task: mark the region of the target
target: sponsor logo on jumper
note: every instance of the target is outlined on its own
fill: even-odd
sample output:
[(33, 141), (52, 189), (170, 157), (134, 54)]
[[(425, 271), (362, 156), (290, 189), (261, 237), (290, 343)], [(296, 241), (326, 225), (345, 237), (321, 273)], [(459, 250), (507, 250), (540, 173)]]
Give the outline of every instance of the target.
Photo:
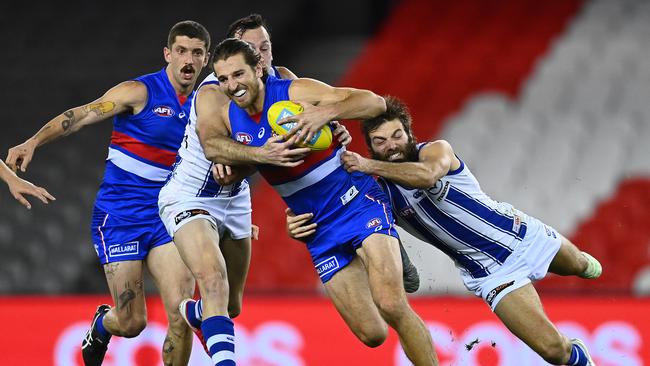
[(520, 216), (516, 215), (515, 215), (513, 219), (513, 224), (512, 228), (513, 232), (518, 233), (519, 233), (521, 226), (522, 221)]
[(544, 225), (544, 226), (547, 236), (552, 236), (553, 238), (557, 238), (556, 234), (555, 234), (554, 230), (546, 225)]
[(413, 193), (413, 198), (417, 199), (421, 198), (424, 194), (425, 193), (421, 190), (418, 190)]
[(198, 215), (205, 215), (209, 216), (210, 215), (208, 211), (201, 209), (190, 209), (192, 210), (187, 210), (180, 213), (175, 216), (174, 220), (177, 225), (184, 220), (191, 217)]
[(412, 206), (409, 206), (404, 208), (399, 211), (399, 216), (404, 217), (410, 217), (415, 215), (416, 213)]
[(154, 113), (161, 117), (173, 117), (175, 113), (175, 112), (171, 107), (164, 105), (159, 105), (157, 106), (156, 106), (152, 109), (153, 113)]
[(263, 137), (265, 133), (265, 128), (263, 127), (262, 126), (259, 130), (258, 135), (257, 135), (259, 139), (263, 138)]
[(326, 275), (339, 268), (339, 263), (336, 257), (332, 256), (319, 263), (315, 266), (317, 272), (320, 277), (322, 277)]
[(440, 194), (436, 199), (439, 202), (441, 202), (445, 197), (448, 191), (449, 186), (450, 182), (448, 181), (447, 181), (444, 186)]
[(184, 118), (186, 115), (184, 111), (183, 110), (180, 114), (179, 112), (179, 118)]
[(382, 224), (382, 220), (379, 218), (374, 218), (370, 220), (369, 220), (366, 225), (366, 228), (372, 228)]
[(118, 257), (131, 255), (135, 255), (139, 254), (139, 241), (129, 242), (125, 243), (109, 245), (108, 248), (108, 257)]
[(359, 192), (356, 186), (352, 186), (345, 194), (340, 197), (341, 200), (343, 205), (345, 205), (350, 202), (353, 198), (357, 196)]
[(513, 285), (514, 285), (515, 281), (514, 280), (507, 283), (499, 285), (494, 289), (489, 292), (489, 293), (486, 297), (486, 302), (491, 306), (493, 302), (497, 295), (507, 288)]
[(237, 132), (235, 137), (236, 141), (237, 141), (245, 145), (247, 145), (251, 143), (253, 139), (251, 135), (247, 133), (243, 132)]

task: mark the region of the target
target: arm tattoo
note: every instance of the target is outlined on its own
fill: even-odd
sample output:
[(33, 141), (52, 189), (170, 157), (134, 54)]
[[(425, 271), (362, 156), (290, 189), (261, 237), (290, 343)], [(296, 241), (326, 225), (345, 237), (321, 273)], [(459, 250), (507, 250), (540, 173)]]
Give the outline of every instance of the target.
[(77, 121), (73, 111), (71, 110), (67, 110), (69, 111), (64, 112), (64, 116), (67, 118), (62, 121), (61, 125), (63, 129), (64, 133), (64, 135), (68, 135), (72, 132), (71, 130), (74, 125)]
[(93, 103), (92, 103), (84, 107), (83, 110), (87, 113), (94, 112), (98, 117), (102, 117), (105, 113), (112, 111), (115, 107), (115, 103), (114, 103), (110, 101), (105, 101), (107, 102)]

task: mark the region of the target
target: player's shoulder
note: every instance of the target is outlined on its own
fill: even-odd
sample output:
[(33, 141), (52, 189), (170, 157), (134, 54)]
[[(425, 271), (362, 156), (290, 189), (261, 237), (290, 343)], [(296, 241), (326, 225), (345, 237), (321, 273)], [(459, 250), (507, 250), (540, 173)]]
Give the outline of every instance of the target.
[(279, 78), (287, 80), (293, 80), (298, 78), (293, 72), (286, 67), (282, 66), (274, 66), (275, 69), (279, 77)]

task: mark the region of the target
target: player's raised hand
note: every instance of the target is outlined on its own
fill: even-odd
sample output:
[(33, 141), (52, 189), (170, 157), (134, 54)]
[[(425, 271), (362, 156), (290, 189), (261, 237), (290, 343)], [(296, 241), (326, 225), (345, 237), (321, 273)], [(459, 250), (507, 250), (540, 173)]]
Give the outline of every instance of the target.
[(307, 224), (313, 217), (313, 213), (307, 213), (299, 215), (295, 215), (291, 209), (287, 208), (285, 211), (286, 217), (286, 227), (288, 235), (294, 239), (298, 240), (303, 241), (303, 238), (307, 237), (315, 233), (317, 225), (316, 223)]
[(297, 138), (296, 143), (303, 143), (311, 140), (320, 129), (332, 119), (329, 109), (324, 107), (318, 107), (305, 102), (294, 101), (293, 102), (302, 106), (304, 112), (291, 116), (286, 117), (276, 122), (280, 125), (293, 122), (295, 125), (286, 136), (296, 136)]
[(269, 164), (286, 167), (296, 167), (304, 162), (303, 158), (312, 150), (308, 148), (295, 147), (297, 136), (294, 135), (285, 140), (286, 135), (284, 136), (274, 136), (268, 139), (264, 145), (261, 148), (263, 152), (264, 159), (264, 163)]
[(28, 209), (31, 209), (31, 205), (23, 195), (25, 194), (33, 196), (37, 198), (47, 205), (50, 200), (57, 200), (48, 191), (16, 176), (12, 174), (12, 176), (8, 177), (6, 182), (13, 197)]
[(343, 165), (345, 170), (349, 172), (353, 172), (358, 171), (364, 173), (369, 173), (370, 160), (362, 156), (357, 153), (348, 151), (344, 151), (341, 155), (341, 161)]
[(331, 124), (334, 128), (333, 135), (336, 136), (341, 145), (346, 146), (350, 144), (352, 140), (352, 138), (349, 132), (345, 126), (339, 122), (337, 121), (332, 121)]
[(6, 160), (6, 165), (10, 168), (15, 172), (19, 169), (23, 172), (25, 172), (27, 168), (33, 157), (34, 152), (37, 146), (37, 141), (30, 139), (19, 145), (13, 147), (9, 149), (8, 154)]

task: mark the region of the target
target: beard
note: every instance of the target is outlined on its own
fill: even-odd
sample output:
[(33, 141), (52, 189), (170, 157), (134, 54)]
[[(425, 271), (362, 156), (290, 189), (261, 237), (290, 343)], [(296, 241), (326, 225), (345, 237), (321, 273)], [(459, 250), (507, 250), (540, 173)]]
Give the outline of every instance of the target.
[[(386, 154), (380, 154), (371, 149), (371, 157), (376, 160), (386, 161), (391, 162), (415, 162), (419, 160), (418, 150), (416, 144), (416, 142), (411, 139), (404, 146), (394, 150), (387, 151)], [(396, 153), (401, 153), (402, 157), (398, 159), (391, 160), (389, 157)]]

